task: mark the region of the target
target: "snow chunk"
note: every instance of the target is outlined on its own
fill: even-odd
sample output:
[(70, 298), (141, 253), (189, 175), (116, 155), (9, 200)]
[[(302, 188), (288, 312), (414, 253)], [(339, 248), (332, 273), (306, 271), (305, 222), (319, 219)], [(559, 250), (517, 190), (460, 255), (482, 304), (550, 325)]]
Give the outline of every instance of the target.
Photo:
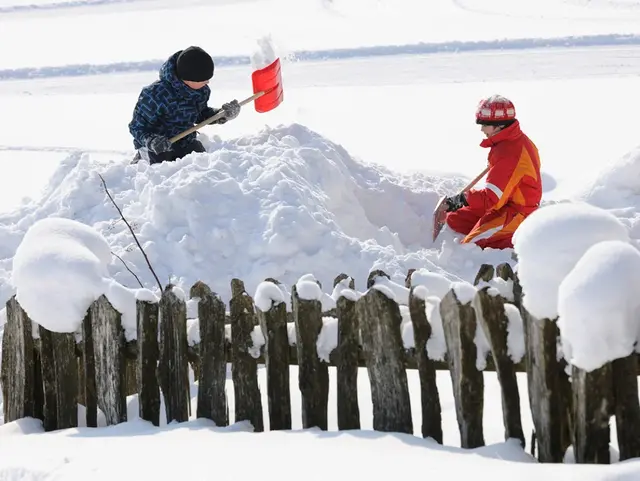
[(106, 240), (94, 229), (74, 220), (59, 218), (45, 218), (35, 223), (29, 228), (17, 249), (13, 261), (12, 283), (15, 287), (17, 300), (34, 322), (53, 332), (72, 333), (78, 330), (90, 305), (105, 292), (105, 287), (112, 284), (104, 282), (109, 278), (108, 267), (111, 260), (111, 250)]
[(525, 344), (523, 322), (519, 309), (514, 304), (504, 303), (504, 312), (508, 319), (507, 332), (507, 352), (514, 363), (519, 363), (525, 355)]
[(260, 356), (262, 347), (265, 345), (266, 341), (264, 335), (262, 331), (261, 326), (257, 325), (259, 326), (255, 326), (251, 333), (252, 346), (249, 349), (249, 354), (256, 359)]
[(451, 281), (441, 274), (429, 271), (425, 269), (418, 269), (411, 274), (411, 286), (424, 286), (428, 291), (428, 295), (435, 296), (441, 299), (451, 290)]
[(559, 285), (559, 326), (564, 349), (568, 362), (590, 372), (613, 360), (626, 357), (633, 353), (635, 344), (640, 338), (640, 299), (636, 290), (640, 283), (640, 252), (628, 243), (621, 241), (605, 241), (594, 245), (585, 252), (573, 269)]
[(270, 311), (271, 307), (279, 304), (285, 302), (285, 297), (283, 292), (277, 284), (269, 281), (263, 281), (258, 286), (254, 298), (254, 303), (258, 309), (264, 312)]
[(566, 202), (542, 207), (526, 218), (514, 234), (514, 247), (518, 257), (518, 276), (523, 289), (523, 306), (537, 319), (555, 319), (558, 315), (558, 286), (592, 244), (609, 240), (630, 241), (627, 229), (617, 218), (608, 212), (585, 203), (570, 203)]
[(316, 346), (319, 359), (320, 359), (328, 363), (330, 362), (330, 354), (338, 346), (338, 319), (334, 317), (326, 316), (322, 318), (323, 322), (323, 326), (319, 334), (316, 342)]
[(307, 300), (312, 300), (323, 301), (323, 293), (315, 278), (312, 274), (307, 274), (299, 278), (296, 284), (296, 290), (300, 299)]
[[(387, 296), (395, 300), (398, 304), (403, 305), (408, 305), (409, 293), (409, 289), (395, 282), (384, 276), (376, 276), (374, 279), (374, 287), (378, 289), (382, 286), (387, 289), (382, 290)], [(390, 294), (387, 293), (387, 290), (392, 293)]]
[(387, 285), (383, 284), (374, 284), (371, 289), (375, 289), (381, 292), (387, 297), (392, 300), (396, 302), (398, 302), (395, 295), (394, 291)]
[(426, 346), (428, 356), (431, 360), (440, 361), (444, 361), (447, 350), (442, 320), (440, 313), (440, 305), (441, 299), (436, 296), (430, 296), (426, 298), (426, 308), (427, 318), (431, 326), (431, 335)]
[(472, 301), (476, 294), (477, 290), (475, 286), (468, 282), (463, 282), (456, 281), (451, 284), (451, 288), (453, 289), (458, 300), (462, 305), (468, 304)]
[(487, 294), (494, 297), (499, 295), (505, 299), (510, 302), (514, 302), (515, 298), (514, 299), (513, 287), (514, 283), (512, 279), (506, 280), (499, 277), (495, 277), (488, 281), (481, 281), (476, 288), (481, 289), (489, 285), (489, 289), (487, 289)]
[(354, 302), (358, 300), (361, 294), (355, 290), (350, 288), (349, 286), (353, 278), (347, 277), (336, 284), (330, 296), (335, 306), (338, 301), (339, 297), (344, 297), (349, 300)]

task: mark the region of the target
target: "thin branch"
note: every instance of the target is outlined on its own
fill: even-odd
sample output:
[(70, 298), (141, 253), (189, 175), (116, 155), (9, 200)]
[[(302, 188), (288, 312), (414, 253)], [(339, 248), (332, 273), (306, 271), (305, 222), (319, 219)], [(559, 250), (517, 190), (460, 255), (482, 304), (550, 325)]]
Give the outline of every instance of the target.
[(131, 226), (124, 216), (121, 210), (111, 195), (109, 191), (106, 183), (104, 179), (101, 174), (98, 174), (101, 180), (106, 193), (109, 198), (117, 210), (125, 224), (126, 224), (133, 237), (141, 252), (144, 257), (147, 264), (159, 287), (161, 293), (163, 291), (162, 286), (149, 260), (136, 235)]
[(112, 251), (111, 254), (120, 260), (126, 269), (135, 277), (139, 284), (141, 288), (144, 288), (144, 286), (138, 277), (128, 266), (123, 259)]

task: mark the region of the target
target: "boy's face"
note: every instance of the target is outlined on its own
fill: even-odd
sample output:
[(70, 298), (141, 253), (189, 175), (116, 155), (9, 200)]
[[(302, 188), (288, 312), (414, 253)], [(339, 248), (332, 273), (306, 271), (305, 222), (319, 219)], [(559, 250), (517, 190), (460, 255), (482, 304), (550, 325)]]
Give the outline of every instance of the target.
[(189, 87), (195, 90), (198, 90), (209, 84), (209, 80), (204, 81), (200, 82), (197, 82), (185, 80), (183, 82)]
[(501, 128), (497, 126), (485, 125), (481, 125), (481, 130), (485, 135), (487, 138), (491, 137), (496, 134), (501, 130), (503, 130)]

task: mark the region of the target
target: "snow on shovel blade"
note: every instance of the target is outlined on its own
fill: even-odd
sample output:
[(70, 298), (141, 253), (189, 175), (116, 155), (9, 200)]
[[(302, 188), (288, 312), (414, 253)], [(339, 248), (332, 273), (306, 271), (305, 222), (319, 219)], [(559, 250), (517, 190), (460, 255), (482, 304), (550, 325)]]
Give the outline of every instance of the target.
[(255, 110), (260, 113), (264, 113), (274, 109), (283, 102), (283, 90), (282, 83), (280, 59), (278, 58), (269, 65), (252, 73), (252, 81), (254, 94), (264, 92), (264, 94), (255, 99)]

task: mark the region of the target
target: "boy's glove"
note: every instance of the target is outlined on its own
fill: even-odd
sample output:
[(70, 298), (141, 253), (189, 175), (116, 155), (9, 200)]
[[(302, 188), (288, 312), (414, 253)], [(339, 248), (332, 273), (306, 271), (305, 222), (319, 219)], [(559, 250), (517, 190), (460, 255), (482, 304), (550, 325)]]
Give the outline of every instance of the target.
[(152, 152), (156, 154), (161, 154), (161, 153), (170, 151), (172, 148), (172, 144), (168, 138), (159, 135), (151, 136), (147, 142), (147, 148)]
[(236, 99), (230, 102), (224, 104), (220, 107), (225, 113), (225, 120), (231, 120), (235, 118), (240, 114), (241, 107)]
[(465, 206), (468, 206), (464, 192), (453, 196), (445, 198), (445, 202), (447, 206), (447, 212), (457, 211), (459, 209)]

